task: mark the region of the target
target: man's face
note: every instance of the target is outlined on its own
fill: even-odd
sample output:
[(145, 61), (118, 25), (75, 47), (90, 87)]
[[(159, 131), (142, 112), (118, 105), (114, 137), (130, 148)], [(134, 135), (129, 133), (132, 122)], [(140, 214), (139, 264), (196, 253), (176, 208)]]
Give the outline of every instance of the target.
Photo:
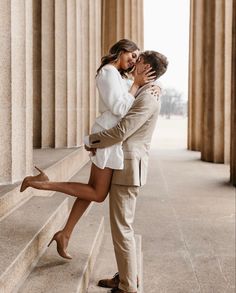
[(143, 58), (141, 57), (140, 56), (135, 65), (137, 74), (139, 74), (143, 72), (149, 68), (150, 68), (150, 65), (149, 64), (145, 64)]

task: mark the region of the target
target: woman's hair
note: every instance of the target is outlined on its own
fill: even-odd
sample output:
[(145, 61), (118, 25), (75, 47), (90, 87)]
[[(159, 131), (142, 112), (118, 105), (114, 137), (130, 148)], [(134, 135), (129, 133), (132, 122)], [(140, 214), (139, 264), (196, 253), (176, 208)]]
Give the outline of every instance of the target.
[[(121, 39), (121, 40), (114, 44), (109, 50), (109, 51), (108, 55), (103, 56), (101, 60), (101, 64), (99, 68), (97, 70), (97, 75), (101, 69), (107, 64), (117, 61), (120, 56), (122, 52), (133, 52), (140, 49), (138, 47), (134, 42), (127, 39)], [(130, 68), (127, 70), (120, 69), (119, 71), (122, 77), (128, 78), (127, 77), (126, 73), (128, 73), (133, 69), (131, 68)]]
[(140, 54), (139, 58), (143, 58), (143, 60), (145, 64), (149, 64), (152, 68), (153, 69), (151, 70), (156, 72), (152, 74), (156, 77), (154, 78), (157, 79), (158, 78), (166, 72), (168, 65), (168, 61), (166, 57), (162, 54), (158, 52), (154, 51), (145, 51)]

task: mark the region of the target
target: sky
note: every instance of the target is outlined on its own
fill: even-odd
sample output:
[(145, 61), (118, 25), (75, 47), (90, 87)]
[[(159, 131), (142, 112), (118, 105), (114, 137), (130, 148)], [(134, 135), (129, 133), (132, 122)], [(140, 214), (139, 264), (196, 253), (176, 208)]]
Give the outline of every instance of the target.
[(155, 50), (167, 56), (169, 63), (167, 72), (160, 79), (162, 82), (164, 87), (174, 87), (175, 89), (183, 94), (184, 99), (187, 99), (188, 87), (188, 70), (189, 48), (189, 28), (190, 6), (190, 0), (144, 0), (144, 50)]

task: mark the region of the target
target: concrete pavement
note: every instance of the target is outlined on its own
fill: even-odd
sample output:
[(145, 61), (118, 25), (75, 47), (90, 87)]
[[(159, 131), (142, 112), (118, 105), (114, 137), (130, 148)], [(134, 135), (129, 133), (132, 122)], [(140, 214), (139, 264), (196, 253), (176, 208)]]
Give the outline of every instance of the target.
[[(228, 183), (229, 173), (229, 165), (201, 162), (199, 153), (186, 150), (187, 119), (172, 118), (170, 120), (159, 118), (152, 142), (149, 167), (148, 183), (142, 188), (137, 203), (135, 226), (135, 233), (142, 235), (144, 289), (144, 293), (188, 293), (192, 292), (211, 293), (235, 293), (235, 189)], [(106, 277), (116, 272), (116, 266), (112, 270), (110, 259), (105, 260), (102, 252), (95, 265), (95, 278)], [(105, 222), (108, 223), (108, 212), (105, 212)], [(105, 231), (109, 234), (109, 227), (105, 224)], [(105, 208), (107, 203), (106, 199)]]
[(228, 183), (229, 173), (229, 165), (201, 162), (199, 153), (186, 150), (187, 119), (175, 119), (168, 120), (161, 118), (158, 123), (153, 139), (150, 160), (148, 182), (142, 189), (138, 200), (135, 225), (135, 232), (142, 235), (142, 241), (144, 257), (144, 293), (185, 293), (196, 292), (213, 293), (235, 293), (235, 188)]

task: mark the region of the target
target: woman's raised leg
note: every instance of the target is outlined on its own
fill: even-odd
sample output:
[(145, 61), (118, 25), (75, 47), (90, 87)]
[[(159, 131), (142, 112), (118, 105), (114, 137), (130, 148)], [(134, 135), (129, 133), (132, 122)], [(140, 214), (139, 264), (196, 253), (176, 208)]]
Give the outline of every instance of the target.
[(93, 172), (93, 179), (90, 184), (86, 184), (77, 182), (63, 182), (41, 181), (35, 181), (32, 177), (28, 179), (27, 183), (27, 187), (30, 187), (42, 190), (48, 190), (60, 192), (83, 199), (90, 201), (102, 202), (105, 198), (109, 190), (112, 174), (113, 170), (109, 168), (99, 169), (96, 165), (92, 164), (91, 169), (92, 174)]

